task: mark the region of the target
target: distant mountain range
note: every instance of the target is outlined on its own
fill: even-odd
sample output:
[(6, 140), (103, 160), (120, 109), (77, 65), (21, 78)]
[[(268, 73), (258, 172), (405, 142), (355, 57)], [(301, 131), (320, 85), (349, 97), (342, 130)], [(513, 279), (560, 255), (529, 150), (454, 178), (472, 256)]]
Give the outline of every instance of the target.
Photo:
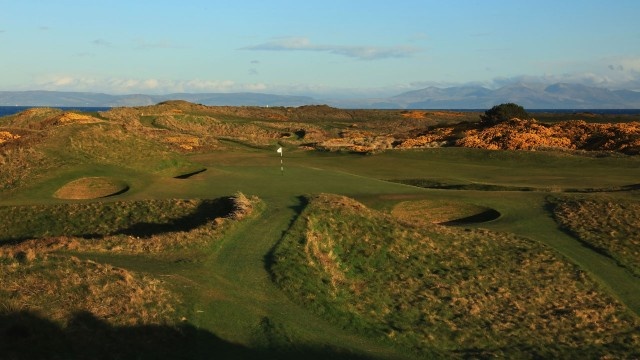
[(417, 109), (486, 109), (498, 104), (509, 102), (517, 103), (527, 109), (640, 109), (640, 92), (628, 90), (613, 90), (576, 84), (558, 83), (550, 85), (518, 83), (497, 89), (489, 89), (478, 86), (465, 86), (444, 88), (432, 87), (407, 92), (387, 98), (365, 99), (318, 99), (306, 96), (279, 95), (258, 93), (178, 93), (163, 95), (149, 95), (141, 94), (119, 95), (85, 92), (33, 91), (0, 91), (0, 106), (53, 106), (76, 107), (104, 107), (152, 105), (167, 100), (183, 100), (206, 105), (250, 106), (296, 106), (316, 104), (325, 104), (341, 108)]
[(48, 106), (79, 107), (108, 107), (153, 105), (163, 101), (172, 100), (184, 100), (205, 105), (252, 106), (297, 106), (318, 103), (313, 98), (302, 96), (291, 96), (256, 93), (179, 93), (160, 95), (131, 94), (127, 95), (113, 95), (101, 93), (81, 92), (35, 91), (0, 91), (0, 106)]
[(515, 84), (492, 90), (477, 86), (470, 86), (443, 88), (432, 87), (408, 92), (389, 98), (391, 107), (407, 108), (470, 109), (485, 109), (501, 103), (514, 102), (528, 109), (640, 109), (640, 92), (625, 90), (612, 91), (604, 88), (592, 87), (576, 84), (558, 83), (553, 85), (527, 84)]

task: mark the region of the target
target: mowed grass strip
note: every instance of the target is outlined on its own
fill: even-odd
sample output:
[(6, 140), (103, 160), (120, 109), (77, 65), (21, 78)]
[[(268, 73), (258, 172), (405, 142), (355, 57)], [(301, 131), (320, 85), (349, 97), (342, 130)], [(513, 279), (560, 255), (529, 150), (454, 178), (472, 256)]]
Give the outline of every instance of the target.
[(559, 224), (583, 243), (599, 252), (612, 258), (628, 269), (635, 275), (640, 277), (640, 203), (625, 199), (601, 199), (597, 198), (585, 199), (556, 198), (552, 201), (554, 217)]
[(433, 225), (407, 224), (382, 213), (371, 210), (351, 199), (333, 195), (320, 195), (310, 199), (307, 207), (275, 250), (272, 271), (276, 283), (294, 299), (336, 323), (403, 346), (424, 356), (443, 357), (576, 357), (632, 357), (640, 355), (639, 321), (621, 304), (604, 291), (578, 268), (541, 244), (513, 235), (481, 230), (466, 230)]

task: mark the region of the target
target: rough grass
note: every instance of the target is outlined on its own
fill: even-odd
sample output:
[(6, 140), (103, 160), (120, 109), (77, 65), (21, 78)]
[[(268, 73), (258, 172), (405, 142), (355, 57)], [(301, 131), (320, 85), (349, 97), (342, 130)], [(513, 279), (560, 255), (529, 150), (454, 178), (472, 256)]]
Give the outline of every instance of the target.
[(633, 272), (636, 276), (640, 277), (640, 203), (631, 200), (591, 199), (573, 199), (566, 198), (553, 200), (553, 213), (556, 220), (562, 227), (588, 246), (614, 259), (621, 265)]
[(640, 355), (639, 321), (618, 302), (602, 290), (579, 269), (540, 244), (512, 235), (480, 230), (461, 230), (432, 225), (407, 224), (367, 208), (351, 199), (329, 195), (320, 195), (312, 199), (275, 251), (272, 270), (275, 281), (294, 299), (310, 307), (323, 316), (343, 325), (396, 343), (419, 352), (424, 356), (445, 357), (608, 357), (632, 357)]
[[(79, 126), (70, 129), (66, 128), (59, 131), (70, 131), (65, 141), (65, 154), (59, 155), (76, 161), (110, 165), (118, 165), (133, 169), (159, 173), (166, 173), (170, 175), (179, 175), (175, 169), (187, 162), (160, 141), (156, 140), (152, 134), (148, 134), (143, 131), (131, 131), (116, 124), (107, 125), (89, 125)], [(59, 145), (50, 144), (48, 149), (57, 155), (60, 150)]]
[(8, 191), (17, 189), (27, 185), (39, 176), (44, 174), (48, 170), (52, 169), (55, 165), (54, 161), (48, 157), (42, 151), (26, 147), (17, 147), (13, 148), (0, 148), (0, 182), (0, 191)]
[(33, 312), (64, 325), (77, 313), (86, 312), (113, 325), (166, 324), (175, 322), (174, 306), (179, 300), (158, 280), (145, 275), (106, 265), (67, 256), (58, 256), (45, 253), (37, 253), (31, 249), (7, 257), (7, 253), (0, 254), (0, 284), (0, 313)]
[[(0, 207), (0, 212), (7, 220), (7, 226), (0, 231), (0, 245), (3, 241), (8, 245), (0, 246), (0, 253), (4, 252), (13, 254), (31, 249), (38, 251), (50, 251), (62, 249), (78, 251), (142, 253), (159, 253), (170, 249), (191, 248), (203, 245), (221, 237), (232, 224), (249, 216), (260, 203), (259, 199), (239, 193), (232, 197), (209, 200), (203, 199), (182, 200), (178, 199), (105, 202), (95, 202), (91, 203)], [(21, 244), (11, 245), (17, 242)]]
[[(123, 221), (145, 238), (123, 234), (102, 236), (90, 239), (69, 235), (39, 238), (21, 242), (0, 244), (0, 352), (10, 358), (140, 358), (197, 358), (222, 351), (243, 354), (247, 351), (187, 324), (184, 311), (185, 293), (179, 291), (172, 285), (146, 274), (78, 258), (85, 256), (84, 252), (100, 252), (133, 254), (166, 252), (181, 247), (199, 245), (200, 255), (210, 252), (210, 244), (220, 239), (224, 231), (232, 228), (238, 221), (251, 216), (261, 205), (259, 199), (238, 193), (231, 197), (216, 201), (198, 200), (169, 200), (163, 201), (71, 204), (49, 207), (27, 207), (17, 212), (16, 216), (46, 212), (50, 215), (59, 216), (65, 212), (96, 209), (82, 219), (88, 222), (62, 225), (69, 231), (82, 232), (100, 223), (102, 211), (114, 211), (119, 214), (118, 208), (124, 208), (134, 218)], [(151, 226), (151, 232), (147, 234), (148, 227), (137, 228), (141, 219), (161, 222)]]

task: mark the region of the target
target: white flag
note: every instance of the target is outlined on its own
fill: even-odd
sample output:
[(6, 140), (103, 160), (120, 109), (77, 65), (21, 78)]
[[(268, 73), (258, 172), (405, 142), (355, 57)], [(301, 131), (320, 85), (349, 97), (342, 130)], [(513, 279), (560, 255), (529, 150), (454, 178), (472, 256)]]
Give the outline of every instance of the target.
[(280, 147), (277, 149), (277, 153), (283, 154), (281, 153), (283, 153), (283, 149), (284, 148)]

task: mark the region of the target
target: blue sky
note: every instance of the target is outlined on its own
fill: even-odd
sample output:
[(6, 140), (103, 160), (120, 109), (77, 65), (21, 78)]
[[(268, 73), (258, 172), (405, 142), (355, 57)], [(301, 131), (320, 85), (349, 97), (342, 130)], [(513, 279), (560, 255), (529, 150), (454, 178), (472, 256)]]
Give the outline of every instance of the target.
[(118, 0), (95, 2), (75, 0), (0, 0), (0, 90), (31, 90), (92, 91), (116, 94), (142, 93), (159, 94), (178, 92), (236, 92), (245, 91), (325, 97), (348, 96), (385, 96), (430, 86), (445, 87), (472, 84), (493, 88), (516, 82), (571, 82), (616, 89), (640, 89), (640, 1), (634, 0), (537, 0), (450, 0), (393, 0), (220, 1)]

